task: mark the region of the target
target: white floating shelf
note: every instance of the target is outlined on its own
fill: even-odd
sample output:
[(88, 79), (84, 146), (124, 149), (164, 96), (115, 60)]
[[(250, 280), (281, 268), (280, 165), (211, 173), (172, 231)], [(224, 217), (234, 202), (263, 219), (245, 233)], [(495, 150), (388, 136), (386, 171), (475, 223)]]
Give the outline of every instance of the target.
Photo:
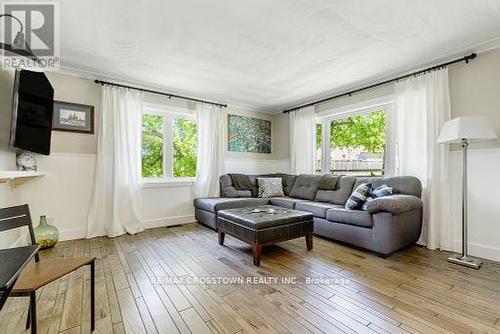
[(39, 177), (44, 175), (44, 173), (37, 171), (4, 171), (0, 170), (0, 183), (4, 183), (11, 182), (12, 190), (19, 186), (25, 183), (34, 178)]

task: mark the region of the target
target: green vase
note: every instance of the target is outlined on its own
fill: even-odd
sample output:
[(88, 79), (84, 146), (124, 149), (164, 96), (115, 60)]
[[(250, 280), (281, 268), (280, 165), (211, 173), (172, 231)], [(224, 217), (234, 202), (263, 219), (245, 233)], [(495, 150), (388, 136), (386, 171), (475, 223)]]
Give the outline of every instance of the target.
[(59, 233), (58, 229), (54, 226), (48, 224), (46, 216), (41, 216), (39, 225), (34, 229), (36, 244), (41, 246), (42, 249), (50, 248), (54, 246), (57, 242), (59, 238)]

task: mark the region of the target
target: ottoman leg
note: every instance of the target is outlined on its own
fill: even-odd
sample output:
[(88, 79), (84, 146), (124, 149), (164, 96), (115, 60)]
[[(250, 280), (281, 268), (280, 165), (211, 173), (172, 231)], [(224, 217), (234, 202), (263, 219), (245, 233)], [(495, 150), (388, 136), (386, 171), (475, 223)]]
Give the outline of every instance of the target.
[(307, 250), (312, 250), (313, 248), (313, 234), (312, 232), (307, 234), (306, 235), (305, 237), (306, 239)]
[(260, 260), (262, 248), (262, 245), (258, 244), (254, 244), (253, 247), (252, 252), (253, 250), (253, 264), (257, 266), (261, 265), (260, 264)]
[(218, 232), (218, 241), (220, 245), (223, 245), (224, 243), (225, 233), (220, 230)]

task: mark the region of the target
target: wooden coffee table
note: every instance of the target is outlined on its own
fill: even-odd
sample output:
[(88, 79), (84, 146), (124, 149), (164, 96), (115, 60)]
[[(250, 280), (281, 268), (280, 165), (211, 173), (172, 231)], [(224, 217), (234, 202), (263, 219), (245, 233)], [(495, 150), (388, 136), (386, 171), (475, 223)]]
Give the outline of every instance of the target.
[(250, 207), (234, 209), (222, 210), (217, 213), (217, 225), (219, 236), (219, 244), (223, 246), (224, 238), (226, 233), (252, 246), (254, 265), (259, 266), (260, 262), (262, 247), (284, 241), (301, 237), (305, 237), (308, 251), (313, 248), (313, 217), (310, 213), (278, 207), (270, 205)]

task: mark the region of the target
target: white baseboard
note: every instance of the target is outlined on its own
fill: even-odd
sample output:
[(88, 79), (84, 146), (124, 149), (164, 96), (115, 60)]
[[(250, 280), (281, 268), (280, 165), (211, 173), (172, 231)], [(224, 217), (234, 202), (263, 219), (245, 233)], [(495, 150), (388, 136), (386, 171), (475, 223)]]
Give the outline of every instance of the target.
[[(184, 216), (166, 217), (150, 219), (143, 220), (143, 224), (145, 229), (149, 229), (154, 228), (170, 226), (183, 224), (195, 222), (194, 215), (188, 215)], [(71, 230), (66, 230), (60, 231), (60, 241), (79, 239), (86, 238), (86, 229), (73, 229)]]
[(87, 231), (85, 230), (87, 229), (72, 229), (70, 230), (64, 230), (60, 231), (60, 241), (70, 240), (86, 238)]
[[(468, 242), (468, 251), (469, 255), (485, 259), (496, 261), (500, 261), (500, 248), (491, 246)], [(461, 249), (462, 242), (459, 240), (455, 240), (454, 245), (454, 249), (459, 252)]]
[(143, 220), (143, 224), (146, 229), (170, 226), (183, 224), (195, 222), (195, 218), (194, 215), (186, 215), (186, 216), (164, 217), (151, 219), (147, 219)]

